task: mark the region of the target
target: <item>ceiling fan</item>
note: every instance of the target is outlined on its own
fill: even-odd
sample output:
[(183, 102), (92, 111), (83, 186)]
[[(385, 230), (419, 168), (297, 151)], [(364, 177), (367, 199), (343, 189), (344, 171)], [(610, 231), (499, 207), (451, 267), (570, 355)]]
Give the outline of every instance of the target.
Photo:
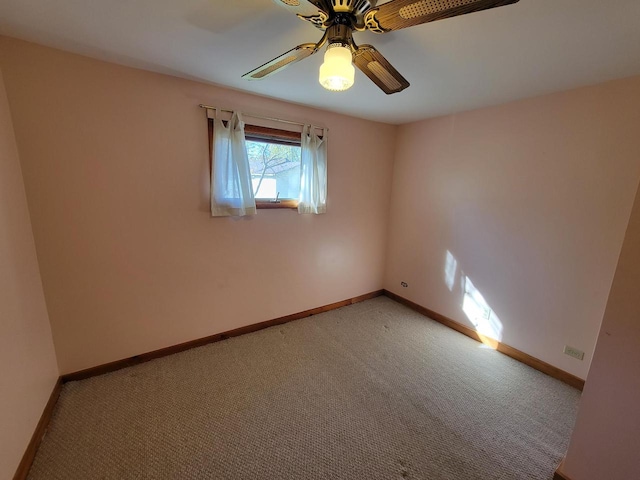
[(392, 0), (377, 7), (377, 0), (272, 0), (277, 4), (287, 9), (325, 32), (319, 42), (302, 44), (247, 73), (242, 77), (251, 80), (259, 80), (267, 77), (294, 63), (313, 55), (326, 44), (327, 48), (323, 64), (320, 69), (320, 84), (331, 91), (344, 91), (353, 85), (355, 73), (353, 63), (380, 88), (387, 94), (397, 93), (411, 85), (372, 45), (357, 46), (353, 39), (353, 32), (369, 30), (376, 33), (383, 33), (425, 23), (516, 3), (520, 0)]

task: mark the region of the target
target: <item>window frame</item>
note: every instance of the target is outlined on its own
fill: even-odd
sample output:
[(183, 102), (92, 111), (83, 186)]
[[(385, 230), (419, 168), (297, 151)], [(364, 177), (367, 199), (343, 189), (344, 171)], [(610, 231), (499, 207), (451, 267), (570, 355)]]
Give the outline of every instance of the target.
[[(296, 146), (301, 147), (301, 133), (298, 132), (267, 127), (245, 124), (245, 140), (263, 142), (291, 146)], [(275, 199), (255, 198), (256, 209), (297, 209), (299, 201), (296, 199), (278, 199), (276, 202)], [(212, 167), (212, 150), (211, 152), (213, 137), (213, 119), (209, 118), (208, 121), (209, 145), (209, 156), (210, 170)], [(227, 125), (226, 121), (222, 122)]]

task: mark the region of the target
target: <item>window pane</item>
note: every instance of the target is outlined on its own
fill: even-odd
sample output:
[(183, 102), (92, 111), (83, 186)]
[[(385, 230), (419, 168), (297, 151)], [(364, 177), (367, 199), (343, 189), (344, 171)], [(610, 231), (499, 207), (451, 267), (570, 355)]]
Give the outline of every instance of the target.
[(300, 181), (300, 159), (301, 151), (300, 146), (275, 144), (264, 141), (258, 141), (248, 140), (246, 143), (255, 197), (273, 199), (279, 194), (280, 199), (297, 199), (299, 195)]
[(254, 195), (257, 198), (268, 198), (272, 199), (276, 197), (278, 191), (277, 186), (277, 182), (275, 178), (263, 178), (261, 182), (260, 177), (252, 175), (252, 180)]

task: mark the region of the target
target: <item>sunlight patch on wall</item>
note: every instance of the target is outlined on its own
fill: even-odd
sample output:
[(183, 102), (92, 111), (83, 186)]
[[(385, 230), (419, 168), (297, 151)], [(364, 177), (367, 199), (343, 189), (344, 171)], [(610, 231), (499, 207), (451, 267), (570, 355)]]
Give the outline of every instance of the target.
[[(457, 297), (458, 292), (462, 293), (462, 309), (465, 314), (477, 333), (483, 348), (497, 349), (503, 337), (503, 324), (468, 276), (461, 269), (458, 277), (458, 262), (454, 255), (447, 249), (444, 268), (444, 280), (448, 289)], [(455, 281), (459, 278), (458, 282)]]
[(482, 336), (501, 341), (503, 332), (503, 324), (495, 313), (490, 307), (480, 292), (473, 284), (469, 277), (465, 276), (463, 281), (464, 285), (464, 295), (462, 309), (469, 320), (474, 326), (477, 332)]
[(445, 270), (445, 281), (446, 285), (451, 292), (453, 289), (455, 282), (457, 267), (457, 261), (451, 252), (447, 251), (446, 257)]

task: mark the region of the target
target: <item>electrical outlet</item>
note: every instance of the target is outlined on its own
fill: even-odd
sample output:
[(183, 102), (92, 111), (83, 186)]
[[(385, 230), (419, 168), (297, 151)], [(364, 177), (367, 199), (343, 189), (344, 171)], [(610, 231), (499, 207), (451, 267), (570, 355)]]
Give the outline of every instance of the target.
[(565, 344), (564, 351), (565, 354), (575, 358), (582, 361), (584, 357), (584, 352), (573, 347), (566, 345)]
[(407, 283), (403, 281), (402, 283), (401, 281), (401, 286), (405, 288), (409, 287), (408, 286), (408, 284)]

